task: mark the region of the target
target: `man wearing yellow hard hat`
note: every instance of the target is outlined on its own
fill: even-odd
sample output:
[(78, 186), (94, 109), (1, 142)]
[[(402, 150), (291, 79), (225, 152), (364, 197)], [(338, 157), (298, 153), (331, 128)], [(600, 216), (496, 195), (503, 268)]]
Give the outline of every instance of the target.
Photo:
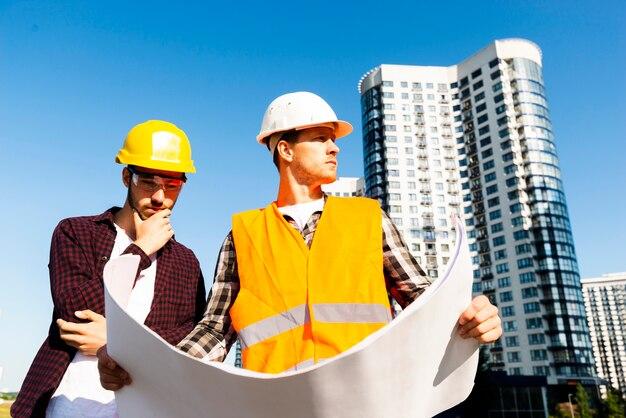
[[(341, 353), (390, 321), (392, 317), (388, 294), (404, 308), (421, 294), (431, 283), (410, 253), (394, 225), (374, 199), (324, 197), (321, 186), (336, 181), (339, 148), (335, 142), (352, 131), (352, 125), (338, 119), (330, 106), (319, 96), (305, 91), (281, 95), (270, 104), (265, 114), (257, 141), (268, 148), (280, 175), (276, 200), (264, 207), (236, 214), (232, 219), (232, 231), (226, 238), (220, 252), (210, 299), (203, 319), (178, 347), (192, 355), (210, 360), (222, 360), (237, 337), (241, 342), (243, 366), (251, 370), (272, 373), (301, 369)], [(484, 343), (495, 341), (502, 333), (496, 308), (482, 295), (475, 299), (459, 319), (461, 334)], [(118, 389), (131, 380), (103, 350), (99, 353), (101, 381), (106, 388)]]
[(205, 289), (199, 263), (193, 252), (175, 240), (170, 215), (186, 180), (186, 173), (195, 173), (189, 140), (183, 131), (170, 122), (151, 120), (132, 127), (115, 161), (124, 165), (122, 179), (128, 193), (122, 209), (114, 207), (99, 215), (71, 218), (60, 221), (53, 234), (50, 258), (50, 280), (54, 309), (49, 334), (36, 356), (11, 411), (14, 417), (46, 416), (51, 417), (116, 417), (114, 393), (100, 386), (95, 352), (106, 343), (106, 321), (104, 317), (103, 268), (109, 259), (128, 253), (139, 255), (141, 259), (134, 287), (129, 298), (128, 311), (138, 321), (143, 322), (169, 342), (175, 344), (190, 332), (201, 317), (205, 307)]

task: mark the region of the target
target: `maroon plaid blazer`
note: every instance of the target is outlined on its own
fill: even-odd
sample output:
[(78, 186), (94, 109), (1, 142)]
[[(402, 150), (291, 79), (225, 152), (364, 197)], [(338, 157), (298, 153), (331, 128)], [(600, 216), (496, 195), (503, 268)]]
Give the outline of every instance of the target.
[[(74, 311), (89, 309), (104, 315), (103, 269), (112, 251), (116, 234), (113, 222), (113, 215), (118, 208), (112, 208), (100, 215), (65, 219), (58, 224), (52, 236), (49, 267), (51, 290), (54, 308), (48, 336), (39, 350), (29, 370), (16, 400), (12, 406), (11, 413), (13, 417), (44, 417), (49, 400), (59, 384), (76, 351), (61, 340), (55, 320), (61, 318), (67, 321), (80, 322), (74, 315)], [(191, 250), (172, 239), (156, 254), (158, 260), (153, 301), (150, 312), (145, 321), (145, 325), (151, 328), (171, 344), (176, 344), (188, 334), (202, 317), (206, 302), (204, 282), (198, 260)], [(123, 252), (140, 255), (141, 259), (138, 273), (150, 265), (150, 258), (136, 245), (132, 244)]]

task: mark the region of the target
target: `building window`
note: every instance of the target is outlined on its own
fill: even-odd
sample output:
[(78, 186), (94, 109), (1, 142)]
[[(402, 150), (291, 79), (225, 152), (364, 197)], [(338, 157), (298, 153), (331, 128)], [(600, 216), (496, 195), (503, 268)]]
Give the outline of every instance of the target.
[(516, 241), (529, 238), (529, 232), (525, 230), (521, 230), (519, 231), (515, 231), (513, 235)]
[(535, 287), (527, 287), (529, 288), (524, 288), (521, 290), (522, 298), (525, 299), (535, 297), (539, 296), (538, 295), (538, 289)]
[(501, 308), (501, 313), (503, 317), (510, 317), (515, 315), (515, 313), (514, 306), (505, 306)]
[[(488, 170), (494, 168), (495, 166), (494, 160), (491, 160), (484, 163), (483, 164), (483, 170)], [(487, 174), (485, 177), (485, 181), (489, 181), (487, 179)], [(494, 180), (495, 178), (495, 173), (491, 173), (494, 174)]]
[(495, 210), (489, 213), (489, 219), (492, 220), (498, 219), (501, 218), (501, 212), (498, 208), (498, 210)]
[(477, 122), (479, 124), (481, 124), (487, 121), (488, 120), (488, 116), (489, 115), (485, 114), (478, 117)]
[(492, 68), (498, 65), (499, 61), (499, 60), (500, 59), (497, 58), (493, 59), (493, 60), (489, 62), (489, 67)]
[(503, 154), (502, 158), (504, 162), (513, 160), (515, 155), (514, 154), (513, 152), (509, 152), (505, 154)]
[(505, 243), (505, 238), (504, 236), (500, 236), (498, 237), (494, 237), (492, 241), (494, 246), (498, 246), (506, 244)]
[(485, 97), (484, 91), (474, 96), (474, 101), (475, 103), (484, 99)]
[(500, 302), (509, 302), (513, 300), (513, 296), (511, 291), (504, 291), (506, 292), (502, 292), (499, 294)]
[(501, 71), (499, 70), (497, 70), (490, 74), (491, 81), (492, 80), (494, 80), (500, 77), (501, 73)]
[(520, 283), (524, 284), (525, 283), (529, 283), (534, 282), (536, 281), (535, 274), (534, 272), (528, 272), (520, 274), (519, 279), (520, 279)]
[(513, 177), (506, 180), (506, 186), (508, 187), (512, 187), (517, 185), (518, 183), (518, 179), (517, 177)]
[(498, 103), (504, 100), (504, 95), (505, 94), (501, 93), (495, 96), (494, 97), (494, 102), (497, 103)]
[(499, 274), (509, 272), (509, 268), (508, 263), (502, 263), (496, 265), (496, 272)]
[(488, 207), (493, 207), (499, 205), (500, 202), (499, 197), (496, 197), (492, 198), (487, 201)]
[(525, 244), (516, 245), (516, 254), (518, 255), (522, 254), (529, 253), (532, 251), (532, 245), (527, 243)]
[(509, 336), (505, 337), (505, 343), (506, 347), (515, 347), (519, 346), (519, 341), (517, 336)]
[(497, 282), (499, 287), (501, 288), (510, 286), (511, 282), (509, 277), (500, 277)]
[(493, 152), (491, 148), (490, 148), (481, 152), (481, 156), (483, 159), (491, 157), (493, 154)]
[(473, 84), (472, 89), (475, 90), (479, 89), (479, 88), (483, 87), (484, 84), (482, 80), (479, 80), (479, 81)]
[(485, 190), (487, 195), (489, 195), (497, 192), (498, 190), (497, 186), (495, 183), (494, 185), (488, 186)]
[(383, 81), (382, 85), (386, 87), (393, 87), (393, 81)]
[[(496, 173), (494, 172), (492, 172), (485, 175), (485, 182), (490, 182), (496, 180)], [(493, 166), (493, 160), (490, 162), (492, 163), (491, 166)], [(486, 168), (484, 167), (483, 167), (484, 169)], [(488, 167), (491, 168), (493, 167)]]
[(479, 135), (483, 135), (489, 132), (489, 126), (487, 125), (479, 129)]
[[(506, 259), (507, 255), (506, 249), (502, 249), (502, 250), (495, 251), (494, 256), (495, 260), (499, 260)], [(501, 223), (500, 224), (501, 226)]]
[(520, 203), (516, 203), (512, 205), (510, 205), (510, 209), (511, 213), (516, 213), (521, 212), (522, 206), (522, 204)]
[(525, 258), (517, 260), (517, 265), (519, 269), (531, 267), (533, 266), (533, 259), (531, 258)]
[(521, 360), (520, 353), (516, 351), (514, 352), (507, 352), (507, 358), (509, 363), (512, 363), (521, 362)]
[(534, 361), (544, 361), (548, 359), (547, 352), (546, 350), (532, 350), (530, 351), (531, 355), (531, 360)]
[(529, 345), (535, 345), (544, 344), (545, 342), (545, 335), (542, 333), (537, 333), (533, 334), (528, 334), (528, 339)]
[(519, 328), (517, 326), (517, 321), (513, 320), (509, 321), (504, 321), (503, 324), (503, 330), (506, 332), (510, 332), (515, 331)]
[(485, 110), (486, 110), (486, 105), (487, 104), (483, 103), (479, 105), (478, 105), (475, 110), (477, 114)]
[(491, 226), (491, 232), (494, 233), (500, 232), (503, 231), (503, 224), (500, 222), (492, 225)]
[(540, 306), (538, 302), (531, 302), (527, 303), (524, 303), (523, 306), (524, 312), (528, 314), (529, 313), (541, 312), (540, 311)]
[(529, 329), (539, 329), (543, 328), (543, 324), (542, 319), (538, 317), (533, 317), (535, 318), (527, 318), (526, 321), (526, 328)]

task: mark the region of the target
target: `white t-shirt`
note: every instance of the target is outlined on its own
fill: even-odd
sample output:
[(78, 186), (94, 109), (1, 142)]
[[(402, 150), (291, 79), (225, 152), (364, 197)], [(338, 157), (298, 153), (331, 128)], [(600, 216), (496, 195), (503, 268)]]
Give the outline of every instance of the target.
[(320, 199), (309, 202), (303, 203), (287, 206), (279, 207), (278, 209), (282, 214), (290, 216), (296, 223), (301, 232), (306, 225), (311, 216), (314, 212), (323, 210), (324, 202), (324, 198), (320, 198)]
[[(65, 373), (46, 410), (46, 417), (61, 418), (79, 417), (100, 418), (117, 417), (114, 392), (104, 389), (100, 383), (96, 357), (84, 355), (77, 352)], [(150, 257), (152, 261), (150, 266), (141, 272), (130, 295), (127, 308), (127, 312), (136, 320), (143, 323), (149, 314), (154, 294), (154, 287), (156, 275), (156, 253)], [(117, 234), (110, 259), (120, 256), (132, 241), (123, 229), (115, 225)]]

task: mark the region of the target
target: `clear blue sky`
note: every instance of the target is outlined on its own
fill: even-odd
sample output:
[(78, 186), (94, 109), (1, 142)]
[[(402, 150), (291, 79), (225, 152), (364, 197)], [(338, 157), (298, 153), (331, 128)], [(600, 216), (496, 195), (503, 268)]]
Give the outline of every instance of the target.
[(340, 117), (353, 122), (357, 133), (340, 141), (340, 176), (363, 175), (357, 83), (362, 74), (381, 63), (432, 65), (453, 65), (497, 38), (522, 37), (536, 42), (543, 49), (545, 78), (582, 276), (626, 270), (624, 209), (626, 205), (625, 120), (626, 7), (623, 1), (593, 1), (403, 2), (280, 2), (211, 2), (136, 2), (0, 1), (0, 164), (6, 180), (2, 195), (0, 258), (0, 366), (5, 366), (0, 388), (17, 389), (47, 330), (51, 315), (47, 265), (50, 235), (57, 222), (64, 217), (98, 213), (114, 204), (121, 205), (126, 194), (120, 180), (121, 167), (112, 161), (129, 127), (148, 118), (162, 118), (180, 125), (190, 136), (198, 171), (188, 182), (173, 217), (178, 239), (194, 249), (210, 282), (219, 245), (227, 232), (231, 212), (263, 205), (274, 197), (277, 175), (266, 150), (254, 143), (264, 109), (272, 98), (287, 91), (310, 90), (328, 99)]

